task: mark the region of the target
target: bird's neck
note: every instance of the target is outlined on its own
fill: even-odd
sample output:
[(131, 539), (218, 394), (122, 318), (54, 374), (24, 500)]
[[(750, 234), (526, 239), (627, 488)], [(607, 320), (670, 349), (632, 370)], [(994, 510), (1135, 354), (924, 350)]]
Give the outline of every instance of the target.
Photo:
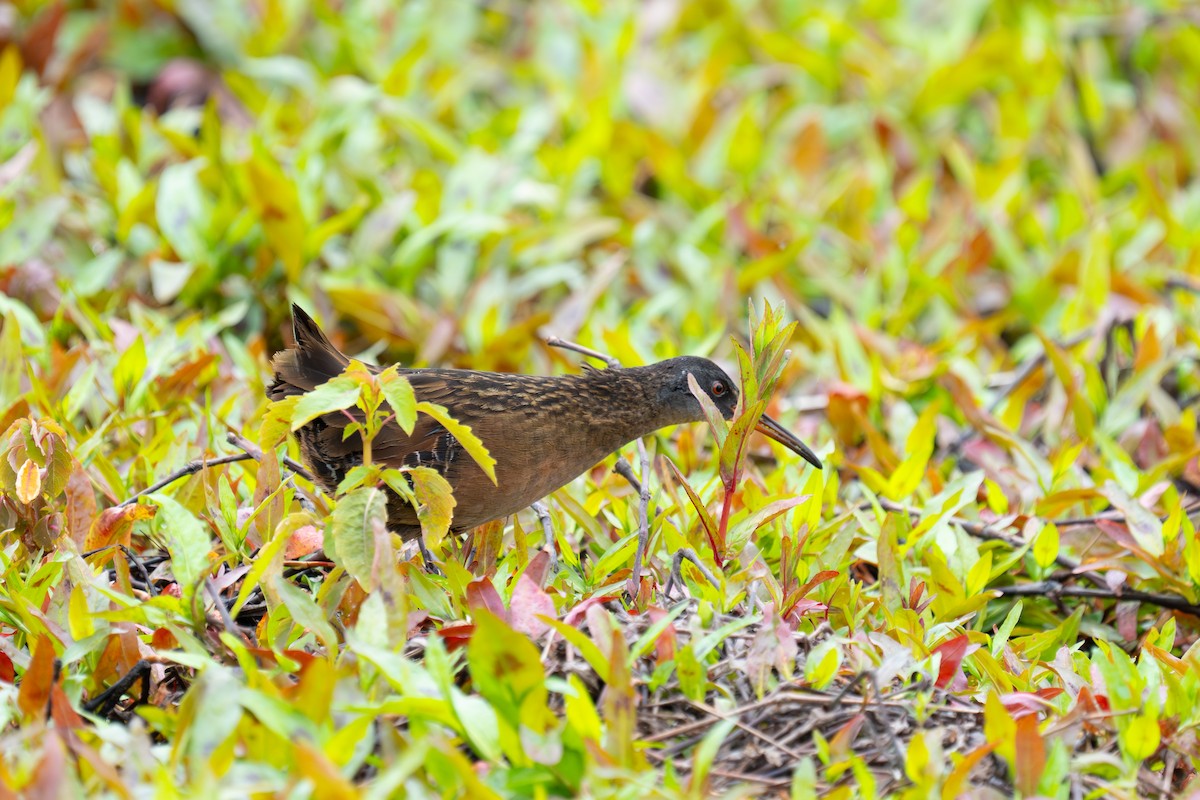
[(584, 426), (584, 433), (601, 457), (640, 437), (650, 434), (662, 427), (685, 421), (665, 418), (657, 397), (657, 387), (648, 372), (648, 367), (606, 369), (581, 375), (580, 409), (579, 418)]

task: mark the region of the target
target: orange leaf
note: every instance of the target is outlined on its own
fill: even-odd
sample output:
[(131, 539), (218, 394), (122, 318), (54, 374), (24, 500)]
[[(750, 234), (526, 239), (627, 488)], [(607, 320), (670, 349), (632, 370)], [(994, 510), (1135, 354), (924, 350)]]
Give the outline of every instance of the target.
[(84, 550), (89, 529), (97, 515), (97, 505), (94, 491), (89, 477), (80, 464), (75, 461), (65, 489), (65, 519), (67, 534), (80, 550)]
[(44, 634), (39, 637), (34, 645), (32, 659), (21, 681), (18, 696), (18, 705), (27, 717), (45, 714), (54, 677), (55, 650), (49, 637)]
[(303, 739), (293, 740), (294, 754), (300, 773), (311, 781), (315, 790), (314, 795), (333, 800), (352, 800), (360, 795), (355, 789), (341, 774), (336, 765), (331, 762), (325, 753)]
[(1045, 743), (1038, 729), (1037, 716), (1027, 715), (1018, 718), (1015, 738), (1016, 756), (1015, 770), (1016, 774), (1016, 786), (1026, 797), (1037, 794), (1037, 788), (1045, 768), (1046, 760)]
[(50, 697), (49, 702), (51, 716), (57, 727), (67, 729), (83, 727), (84, 721), (71, 705), (59, 681), (53, 684), (50, 690)]
[(157, 511), (157, 506), (132, 504), (105, 509), (92, 525), (85, 540), (85, 551), (97, 550), (116, 544), (129, 546), (134, 522), (153, 518)]

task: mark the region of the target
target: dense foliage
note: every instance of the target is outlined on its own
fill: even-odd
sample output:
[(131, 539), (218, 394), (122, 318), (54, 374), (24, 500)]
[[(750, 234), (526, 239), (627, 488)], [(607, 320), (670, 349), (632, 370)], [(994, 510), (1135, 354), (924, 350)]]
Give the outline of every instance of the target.
[[(0, 796), (623, 796), (731, 794), (1126, 797), (1194, 792), (1200, 716), (1200, 473), (1197, 422), (1200, 297), (1200, 15), (1174, 2), (808, 3), (783, 0), (441, 1), (22, 0), (0, 15)], [(544, 343), (553, 334), (635, 365), (686, 352), (722, 358), (747, 389), (742, 419), (668, 430), (591, 471), (532, 510), (459, 539), (445, 535), (451, 504), (438, 480), (364, 467), (332, 498), (307, 480), (288, 432), (311, 412), (360, 405), (366, 425), (422, 413), (400, 379), (353, 370), (318, 396), (267, 406), (268, 357), (284, 344), (290, 301), (320, 316), (343, 348), (369, 362), (539, 372), (578, 370), (581, 356)], [(381, 484), (407, 490), (412, 479), (439, 569), (381, 529)], [(809, 441), (827, 463), (821, 473), (747, 430), (764, 409)], [(649, 554), (634, 564), (640, 530)]]

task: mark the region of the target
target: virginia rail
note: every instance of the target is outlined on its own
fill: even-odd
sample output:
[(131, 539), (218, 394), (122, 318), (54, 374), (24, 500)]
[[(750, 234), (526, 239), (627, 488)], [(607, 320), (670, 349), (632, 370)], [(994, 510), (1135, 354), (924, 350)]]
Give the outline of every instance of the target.
[[(459, 421), (470, 426), (496, 460), (494, 485), (453, 436), (431, 417), (420, 415), (410, 436), (394, 422), (384, 427), (372, 444), (373, 458), (389, 467), (422, 466), (436, 469), (452, 485), (456, 502), (451, 530), (458, 533), (516, 512), (555, 491), (627, 443), (666, 426), (702, 421), (703, 413), (687, 382), (690, 373), (727, 419), (733, 416), (738, 397), (736, 385), (722, 369), (707, 359), (684, 356), (634, 368), (586, 369), (582, 374), (550, 377), (450, 369), (401, 369), (419, 399), (443, 405)], [(294, 346), (273, 357), (274, 380), (266, 392), (272, 400), (305, 393), (343, 372), (350, 359), (334, 347), (313, 319), (298, 306), (293, 305)], [(301, 452), (322, 485), (332, 492), (350, 469), (362, 463), (362, 442), (357, 433), (343, 439), (347, 415), (330, 412), (298, 430)], [(392, 493), (388, 504), (389, 527), (407, 540), (418, 537), (421, 529), (414, 508)], [(764, 414), (757, 429), (820, 468), (822, 463), (804, 443)]]

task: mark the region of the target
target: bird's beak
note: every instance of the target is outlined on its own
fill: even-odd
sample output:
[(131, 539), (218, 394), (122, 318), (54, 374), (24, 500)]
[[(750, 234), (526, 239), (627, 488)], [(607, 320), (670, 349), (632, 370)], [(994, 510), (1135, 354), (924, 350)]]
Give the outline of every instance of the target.
[(764, 414), (756, 426), (756, 430), (786, 447), (802, 457), (809, 463), (818, 469), (822, 469), (822, 462), (808, 446), (770, 417)]

